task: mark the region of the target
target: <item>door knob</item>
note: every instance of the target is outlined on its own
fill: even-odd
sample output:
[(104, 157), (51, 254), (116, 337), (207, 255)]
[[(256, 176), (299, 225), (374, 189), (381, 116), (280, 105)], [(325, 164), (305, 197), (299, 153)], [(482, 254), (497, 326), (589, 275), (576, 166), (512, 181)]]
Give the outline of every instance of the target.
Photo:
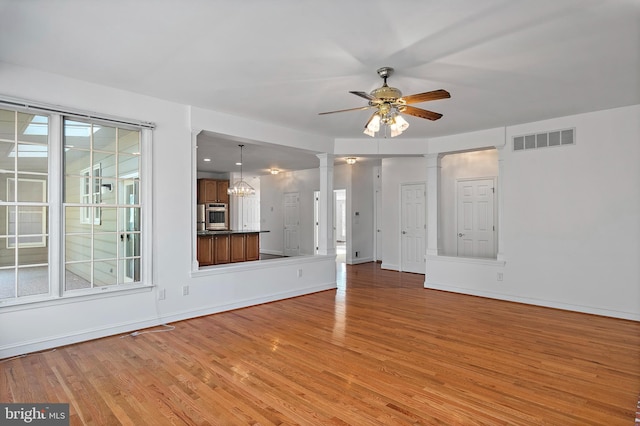
[(465, 235), (463, 233), (459, 233), (458, 235), (459, 237), (463, 237)]

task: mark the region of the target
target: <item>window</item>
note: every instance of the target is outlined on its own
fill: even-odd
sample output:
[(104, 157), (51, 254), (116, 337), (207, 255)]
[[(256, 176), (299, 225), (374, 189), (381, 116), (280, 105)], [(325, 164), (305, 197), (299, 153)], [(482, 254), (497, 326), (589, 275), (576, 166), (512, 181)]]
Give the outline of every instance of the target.
[(141, 131), (76, 120), (65, 119), (63, 123), (64, 163), (65, 174), (64, 193), (64, 221), (65, 291), (110, 286), (140, 281), (140, 209), (139, 196)]
[(35, 113), (31, 110), (0, 108), (0, 306), (80, 295), (102, 293), (106, 290), (130, 289), (150, 285), (143, 269), (150, 270), (145, 248), (150, 246), (149, 238), (150, 211), (143, 209), (143, 195), (150, 193), (150, 183), (143, 171), (143, 154), (150, 146), (150, 128), (120, 121), (79, 118), (60, 112)]

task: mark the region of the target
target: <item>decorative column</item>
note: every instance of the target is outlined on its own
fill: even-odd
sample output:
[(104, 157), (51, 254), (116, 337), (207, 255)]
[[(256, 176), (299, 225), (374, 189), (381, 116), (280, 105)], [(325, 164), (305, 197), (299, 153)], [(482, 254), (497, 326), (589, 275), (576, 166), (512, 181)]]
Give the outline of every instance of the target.
[(320, 190), (318, 203), (319, 207), (318, 218), (318, 254), (323, 255), (336, 255), (334, 232), (333, 213), (334, 209), (333, 202), (333, 190), (334, 158), (333, 154), (323, 153), (324, 154), (316, 154), (320, 161)]
[(497, 261), (506, 261), (504, 253), (504, 239), (503, 226), (504, 200), (503, 184), (504, 178), (504, 155), (505, 151), (504, 149), (506, 145), (496, 146), (498, 154), (498, 168), (497, 191), (497, 206), (498, 210), (497, 221)]
[(440, 183), (440, 175), (442, 154), (428, 154), (424, 156), (427, 158), (427, 252), (427, 256), (438, 256), (442, 250), (441, 237), (438, 224), (439, 222)]
[(191, 229), (192, 261), (192, 270), (198, 270), (199, 266), (197, 259), (197, 227), (196, 223), (197, 219), (197, 151), (198, 148), (197, 143), (197, 138), (202, 129), (191, 128), (191, 160), (192, 164), (191, 168), (192, 172), (191, 205)]

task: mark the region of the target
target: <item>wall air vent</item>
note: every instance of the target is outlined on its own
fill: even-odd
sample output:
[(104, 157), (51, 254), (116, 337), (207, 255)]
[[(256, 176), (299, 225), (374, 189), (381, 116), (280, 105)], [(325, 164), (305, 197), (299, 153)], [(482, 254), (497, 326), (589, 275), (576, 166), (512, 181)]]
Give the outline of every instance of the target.
[(513, 151), (520, 151), (557, 146), (568, 145), (575, 145), (575, 128), (540, 133), (523, 135), (513, 137)]

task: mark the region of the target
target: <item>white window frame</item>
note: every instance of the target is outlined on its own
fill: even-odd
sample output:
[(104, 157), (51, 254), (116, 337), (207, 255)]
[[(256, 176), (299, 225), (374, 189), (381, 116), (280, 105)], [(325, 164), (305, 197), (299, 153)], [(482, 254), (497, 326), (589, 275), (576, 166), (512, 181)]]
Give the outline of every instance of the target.
[[(80, 190), (80, 203), (88, 205), (85, 207), (81, 207), (80, 223), (89, 224), (101, 225), (101, 212), (100, 207), (96, 206), (101, 203), (101, 190), (99, 177), (101, 177), (101, 164), (99, 163), (93, 166), (93, 175), (91, 168), (89, 168), (82, 170), (83, 177), (81, 177)], [(90, 219), (92, 203), (94, 205), (93, 212), (93, 220)]]
[[(117, 117), (104, 116), (100, 117), (93, 113), (85, 113), (54, 105), (50, 105), (15, 99), (0, 97), (0, 109), (25, 113), (35, 113), (49, 118), (49, 166), (46, 181), (48, 188), (48, 221), (49, 229), (45, 234), (45, 248), (48, 243), (49, 291), (43, 294), (20, 297), (16, 296), (0, 300), (0, 311), (7, 309), (20, 309), (24, 306), (36, 303), (45, 305), (59, 302), (71, 298), (94, 298), (109, 297), (109, 293), (146, 291), (153, 286), (152, 249), (153, 245), (152, 182), (152, 138), (155, 125), (149, 122), (138, 122)], [(64, 118), (85, 120), (122, 128), (133, 128), (140, 131), (139, 189), (140, 193), (140, 230), (141, 242), (139, 258), (140, 262), (140, 280), (132, 283), (124, 282), (104, 287), (91, 288), (84, 291), (64, 292), (64, 279), (65, 261), (63, 253), (58, 248), (64, 246), (64, 217), (62, 213), (64, 205), (63, 192), (65, 176), (63, 166), (64, 150), (63, 122)]]

